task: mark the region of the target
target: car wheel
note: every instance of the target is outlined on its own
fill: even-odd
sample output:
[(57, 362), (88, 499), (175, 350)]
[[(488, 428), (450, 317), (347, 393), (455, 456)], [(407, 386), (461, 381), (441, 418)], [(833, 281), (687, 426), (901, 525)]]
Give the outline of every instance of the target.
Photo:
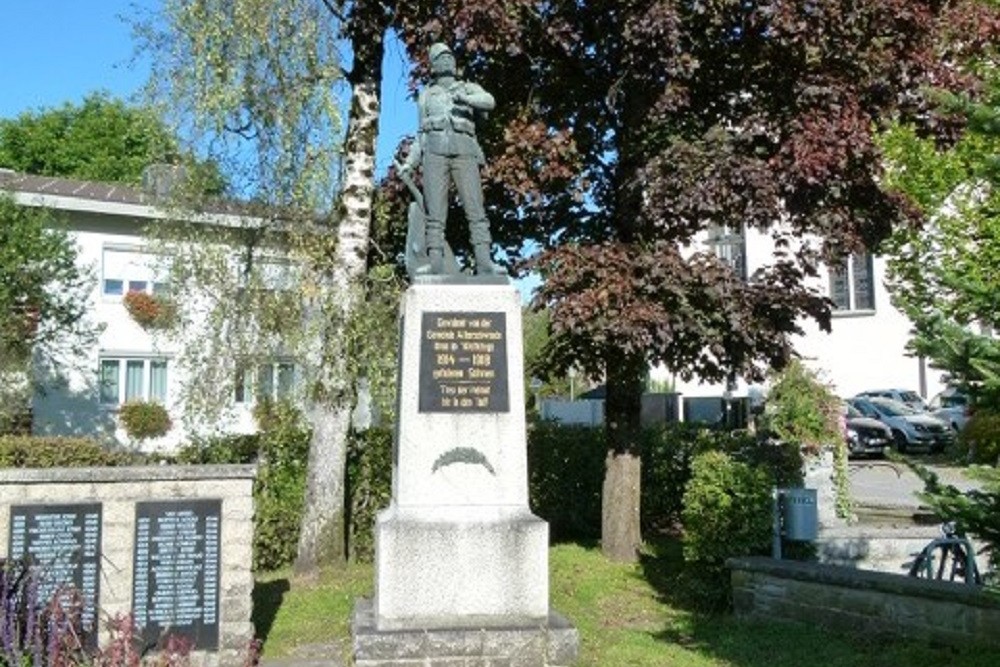
[(893, 437), (895, 441), (897, 449), (899, 453), (906, 453), (908, 445), (908, 441), (905, 435), (901, 431), (895, 430), (893, 432)]

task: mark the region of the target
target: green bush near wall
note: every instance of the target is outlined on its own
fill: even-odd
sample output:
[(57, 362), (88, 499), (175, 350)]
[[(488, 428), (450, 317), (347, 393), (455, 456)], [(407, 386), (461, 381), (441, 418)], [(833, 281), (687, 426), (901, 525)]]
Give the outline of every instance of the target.
[(272, 429), (254, 434), (225, 436), (195, 441), (180, 450), (174, 460), (183, 464), (245, 464), (256, 463), (258, 467), (254, 490), (255, 512), (255, 523), (253, 551), (255, 569), (272, 570), (290, 564), (295, 556), (300, 528), (309, 446), (309, 433), (293, 426), (281, 424)]
[(574, 426), (560, 426), (557, 422), (540, 421), (531, 424), (528, 431), (527, 457), (528, 461), (530, 504), (533, 512), (549, 523), (550, 537), (553, 541), (599, 538), (601, 517), (601, 490), (604, 473), (605, 447), (603, 429)]
[(347, 500), (348, 552), (351, 559), (357, 561), (371, 561), (374, 556), (374, 527), (376, 514), (389, 505), (391, 497), (392, 457), (392, 431), (388, 429), (370, 429), (362, 433), (353, 433), (349, 441), (347, 464)]
[[(196, 441), (181, 449), (170, 461), (183, 464), (257, 464), (254, 564), (258, 570), (273, 570), (293, 563), (297, 548), (308, 459), (309, 433), (280, 419), (258, 434), (227, 436)], [(703, 452), (718, 451), (751, 468), (761, 468), (782, 487), (801, 483), (801, 461), (796, 447), (760, 444), (750, 435), (717, 431), (689, 424), (672, 424), (642, 432), (642, 523), (644, 531), (677, 530), (684, 517), (684, 495), (692, 475), (692, 462)], [(605, 448), (603, 429), (563, 426), (553, 422), (536, 422), (529, 425), (527, 451), (531, 510), (548, 522), (553, 541), (599, 539)], [(389, 505), (391, 495), (392, 433), (387, 429), (373, 429), (351, 436), (348, 447), (346, 493), (348, 552), (352, 560), (370, 560), (374, 552), (373, 528), (377, 512)], [(0, 437), (0, 467), (100, 466), (145, 463), (134, 454), (107, 449), (87, 439), (9, 437)]]
[(972, 416), (959, 434), (959, 441), (960, 453), (973, 463), (995, 466), (1000, 465), (1000, 412), (988, 409), (981, 409)]
[(99, 467), (143, 464), (148, 461), (143, 455), (118, 449), (110, 449), (88, 438), (15, 436), (0, 436), (0, 467), (7, 468)]

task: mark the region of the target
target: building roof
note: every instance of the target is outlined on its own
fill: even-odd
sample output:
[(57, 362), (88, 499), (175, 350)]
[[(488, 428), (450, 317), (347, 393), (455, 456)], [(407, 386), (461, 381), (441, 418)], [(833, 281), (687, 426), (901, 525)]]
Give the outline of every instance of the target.
[[(170, 199), (138, 186), (26, 174), (0, 168), (0, 190), (9, 193), (18, 204), (67, 211), (85, 212), (145, 219), (162, 219), (177, 218), (178, 210), (171, 207)], [(214, 199), (200, 204), (197, 211), (181, 212), (181, 217), (190, 221), (227, 226), (243, 226), (247, 224), (261, 224), (261, 220), (247, 205), (232, 201)]]
[(0, 169), (0, 189), (13, 193), (19, 193), (27, 195), (47, 195), (55, 197), (67, 197), (97, 201), (144, 205), (153, 205), (154, 197), (138, 188), (115, 183), (106, 183), (24, 174), (5, 169)]

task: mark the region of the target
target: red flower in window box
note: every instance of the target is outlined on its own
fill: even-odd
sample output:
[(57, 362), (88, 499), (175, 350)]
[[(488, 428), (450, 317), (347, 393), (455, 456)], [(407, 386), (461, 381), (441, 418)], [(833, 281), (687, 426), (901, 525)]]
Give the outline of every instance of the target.
[(124, 297), (123, 302), (130, 315), (138, 324), (148, 329), (160, 329), (169, 328), (173, 323), (176, 313), (176, 306), (167, 298), (141, 291), (130, 291)]

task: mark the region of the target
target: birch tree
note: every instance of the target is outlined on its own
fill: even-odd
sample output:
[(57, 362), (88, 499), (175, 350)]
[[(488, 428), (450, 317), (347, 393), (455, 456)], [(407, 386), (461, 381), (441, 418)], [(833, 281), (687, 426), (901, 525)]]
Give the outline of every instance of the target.
[[(343, 561), (346, 440), (355, 391), (348, 361), (350, 323), (363, 299), (374, 181), (374, 160), (380, 102), (383, 37), (388, 18), (383, 4), (377, 2), (340, 3), (331, 0), (166, 0), (158, 12), (133, 22), (140, 47), (153, 55), (152, 97), (161, 102), (192, 145), (212, 156), (229, 179), (229, 196), (242, 203), (240, 218), (250, 224), (216, 231), (217, 239), (243, 249), (239, 269), (249, 276), (262, 251), (279, 248), (293, 258), (301, 273), (297, 277), (301, 319), (280, 336), (282, 346), (295, 342), (306, 380), (306, 414), (312, 433), (304, 514), (296, 562), (296, 571), (310, 573), (323, 563)], [(238, 330), (241, 316), (253, 310), (237, 308), (236, 317), (219, 317), (217, 330), (231, 335)], [(260, 332), (261, 328), (243, 318), (243, 332)], [(347, 98), (346, 131), (341, 130), (341, 108)], [(216, 262), (219, 273), (227, 272), (224, 262)], [(217, 297), (218, 313), (226, 310)]]

